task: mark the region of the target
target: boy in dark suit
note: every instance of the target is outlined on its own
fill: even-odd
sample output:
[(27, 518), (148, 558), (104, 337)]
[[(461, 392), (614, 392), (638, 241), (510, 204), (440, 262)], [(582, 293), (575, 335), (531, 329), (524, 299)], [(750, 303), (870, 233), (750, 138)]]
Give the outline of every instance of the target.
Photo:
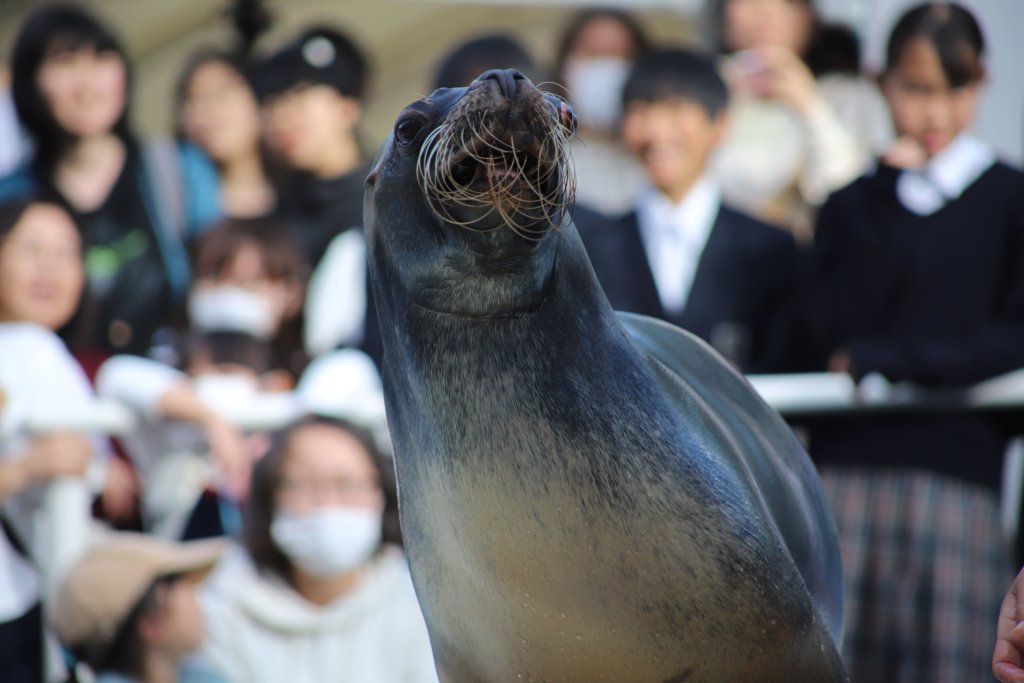
[(649, 173), (651, 187), (640, 196), (633, 211), (612, 221), (578, 206), (575, 218), (596, 273), (613, 307), (667, 320), (703, 338), (744, 372), (773, 372), (788, 369), (790, 316), (798, 281), (800, 255), (791, 234), (722, 205), (719, 189), (705, 167), (726, 127), (727, 88), (712, 60), (685, 49), (666, 49), (650, 53), (636, 62), (624, 88), (623, 137)]

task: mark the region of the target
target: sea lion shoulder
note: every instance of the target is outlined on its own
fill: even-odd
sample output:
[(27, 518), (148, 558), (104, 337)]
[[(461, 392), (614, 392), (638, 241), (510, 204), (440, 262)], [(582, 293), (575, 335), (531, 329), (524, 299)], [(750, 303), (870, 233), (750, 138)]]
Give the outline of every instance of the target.
[(778, 413), (764, 402), (744, 377), (699, 337), (658, 319), (632, 313), (616, 312), (616, 316), (651, 367), (670, 399), (682, 383), (702, 397), (715, 418), (726, 422), (738, 448), (722, 447), (721, 455), (729, 459), (755, 495), (768, 509), (770, 519), (787, 521), (777, 525), (780, 536), (793, 558), (810, 591), (815, 597), (834, 639), (839, 642), (842, 629), (842, 576), (838, 545), (831, 514), (822, 497), (807, 494), (821, 486), (816, 470), (792, 431)]

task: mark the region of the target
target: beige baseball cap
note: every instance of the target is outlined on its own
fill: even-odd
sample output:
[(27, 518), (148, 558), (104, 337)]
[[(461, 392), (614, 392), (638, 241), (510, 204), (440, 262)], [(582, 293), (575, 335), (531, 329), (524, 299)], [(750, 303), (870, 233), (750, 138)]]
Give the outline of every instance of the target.
[(182, 573), (203, 575), (212, 569), (228, 545), (226, 538), (176, 543), (137, 533), (115, 532), (105, 536), (88, 550), (68, 571), (51, 601), (49, 617), (59, 638), (70, 647), (84, 647), (93, 653), (103, 652), (110, 646), (126, 618), (154, 581), (165, 576)]

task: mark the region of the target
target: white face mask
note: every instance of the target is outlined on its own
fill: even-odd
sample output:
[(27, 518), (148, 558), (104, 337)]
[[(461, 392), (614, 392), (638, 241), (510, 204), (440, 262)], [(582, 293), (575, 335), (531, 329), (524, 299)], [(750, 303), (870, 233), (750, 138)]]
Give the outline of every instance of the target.
[(267, 339), (273, 336), (278, 322), (278, 315), (272, 302), (263, 296), (236, 286), (225, 285), (206, 288), (193, 289), (188, 296), (188, 313), (192, 326), (199, 331), (225, 331), (245, 333), (260, 339)]
[(311, 575), (322, 578), (331, 578), (357, 568), (371, 557), (381, 543), (382, 529), (382, 510), (340, 506), (331, 506), (317, 509), (301, 516), (280, 511), (275, 517), (270, 528), (272, 539), (278, 547), (298, 568)]
[(622, 89), (630, 71), (630, 62), (616, 57), (600, 57), (568, 61), (565, 71), (566, 85), (575, 110), (584, 126), (607, 133), (613, 132), (620, 118), (622, 109)]

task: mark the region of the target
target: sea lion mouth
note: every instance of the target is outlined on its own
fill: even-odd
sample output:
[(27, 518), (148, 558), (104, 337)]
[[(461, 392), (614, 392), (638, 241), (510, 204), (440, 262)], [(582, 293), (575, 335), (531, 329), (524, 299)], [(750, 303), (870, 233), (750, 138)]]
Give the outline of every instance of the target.
[(575, 177), (569, 154), (569, 143), (575, 131), (575, 117), (568, 105), (553, 95), (545, 95), (531, 85), (522, 87), (520, 96), (501, 101), (473, 89), (424, 140), (417, 161), (417, 180), (433, 211), (447, 223), (483, 232), (508, 227), (523, 238), (537, 241), (551, 228), (560, 224), (574, 197)]

